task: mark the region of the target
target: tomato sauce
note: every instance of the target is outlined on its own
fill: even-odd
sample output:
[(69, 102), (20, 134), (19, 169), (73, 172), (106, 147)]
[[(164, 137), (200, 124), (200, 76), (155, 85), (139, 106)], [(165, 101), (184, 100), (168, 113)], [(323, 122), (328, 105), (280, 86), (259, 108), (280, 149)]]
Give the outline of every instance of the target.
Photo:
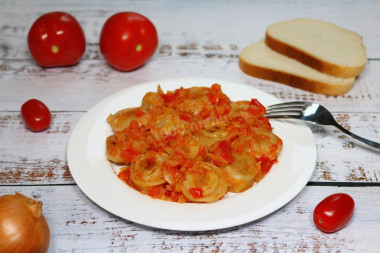
[[(277, 161), (277, 157), (282, 147), (282, 141), (271, 132), (272, 128), (268, 120), (264, 116), (266, 109), (256, 98), (246, 101), (231, 102), (229, 98), (223, 93), (219, 84), (215, 84), (208, 88), (204, 87), (182, 88), (165, 93), (159, 88), (156, 93), (149, 92), (149, 99), (144, 97), (142, 106), (134, 110), (134, 115), (125, 129), (116, 131), (112, 138), (117, 138), (112, 142), (107, 142), (107, 156), (111, 161), (114, 156), (116, 161), (122, 160), (127, 167), (118, 174), (119, 178), (138, 191), (153, 198), (183, 203), (188, 202), (207, 202), (218, 201), (229, 191), (240, 192), (250, 188), (243, 185), (260, 181), (263, 175), (267, 174)], [(206, 192), (202, 189), (214, 189)], [(122, 120), (120, 114), (118, 120)]]

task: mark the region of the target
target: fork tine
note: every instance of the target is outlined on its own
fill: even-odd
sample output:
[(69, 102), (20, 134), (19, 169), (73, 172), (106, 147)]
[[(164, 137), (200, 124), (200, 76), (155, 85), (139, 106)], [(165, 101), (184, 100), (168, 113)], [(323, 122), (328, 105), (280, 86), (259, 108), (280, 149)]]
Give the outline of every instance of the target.
[(294, 101), (292, 102), (288, 102), (282, 103), (271, 105), (266, 107), (268, 111), (269, 110), (280, 108), (286, 107), (286, 108), (290, 107), (303, 108), (307, 105), (306, 104), (304, 101)]
[(293, 102), (288, 102), (272, 105), (267, 107), (266, 113), (264, 116), (268, 118), (294, 118), (298, 119), (302, 117), (303, 111), (306, 105), (304, 101), (295, 101)]
[(281, 104), (278, 104), (270, 106), (266, 108), (266, 112), (269, 113), (279, 112), (283, 113), (290, 112), (288, 113), (296, 112), (300, 112), (304, 110), (305, 108), (305, 104), (297, 103), (285, 103)]
[(272, 114), (276, 113), (281, 114), (279, 113), (284, 114), (298, 114), (302, 113), (303, 109), (304, 108), (280, 108), (278, 109), (270, 109), (265, 112), (268, 114)]
[(268, 113), (264, 115), (264, 117), (269, 118), (289, 118), (300, 119), (302, 115), (301, 113), (295, 114), (284, 114), (272, 113)]

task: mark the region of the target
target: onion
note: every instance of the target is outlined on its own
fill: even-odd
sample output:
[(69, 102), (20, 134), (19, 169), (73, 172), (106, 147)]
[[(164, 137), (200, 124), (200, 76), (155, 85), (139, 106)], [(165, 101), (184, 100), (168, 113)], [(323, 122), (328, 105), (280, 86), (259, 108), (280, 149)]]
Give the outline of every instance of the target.
[(34, 200), (16, 192), (16, 195), (5, 195), (0, 198), (0, 253), (22, 253), (40, 253), (47, 252), (50, 241), (50, 233), (48, 225), (42, 213), (42, 202)]

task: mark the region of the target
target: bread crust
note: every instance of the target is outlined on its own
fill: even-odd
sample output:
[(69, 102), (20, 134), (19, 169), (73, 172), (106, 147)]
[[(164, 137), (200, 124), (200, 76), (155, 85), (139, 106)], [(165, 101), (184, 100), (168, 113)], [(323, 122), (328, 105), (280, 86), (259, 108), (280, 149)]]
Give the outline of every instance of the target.
[(343, 66), (338, 65), (324, 61), (311, 55), (307, 52), (305, 52), (293, 46), (281, 41), (274, 38), (266, 31), (265, 41), (268, 47), (277, 52), (299, 61), (306, 65), (319, 71), (330, 75), (345, 78), (355, 77), (359, 75), (363, 71), (365, 64), (357, 67)]
[(271, 81), (282, 83), (293, 87), (302, 89), (311, 92), (325, 95), (330, 96), (335, 96), (342, 95), (348, 92), (352, 87), (354, 83), (354, 79), (349, 85), (335, 84), (326, 83), (306, 78), (301, 76), (295, 75), (281, 71), (267, 68), (251, 64), (247, 62), (239, 56), (239, 65), (242, 71), (251, 76)]

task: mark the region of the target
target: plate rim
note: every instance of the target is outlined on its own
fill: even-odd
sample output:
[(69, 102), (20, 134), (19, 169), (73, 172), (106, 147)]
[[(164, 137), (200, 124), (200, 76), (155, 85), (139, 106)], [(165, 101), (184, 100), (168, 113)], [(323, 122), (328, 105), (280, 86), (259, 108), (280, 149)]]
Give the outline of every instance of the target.
[[(71, 133), (67, 147), (67, 159), (70, 172), (77, 185), (86, 197), (105, 210), (123, 219), (139, 224), (151, 227), (163, 229), (183, 231), (198, 231), (222, 229), (244, 224), (264, 217), (276, 211), (285, 205), (297, 196), (304, 188), (314, 172), (317, 156), (317, 151), (314, 137), (309, 127), (303, 122), (297, 122), (296, 125), (302, 127), (312, 139), (314, 152), (312, 160), (308, 162), (313, 165), (308, 174), (304, 176), (302, 184), (298, 185), (296, 189), (292, 189), (291, 194), (287, 199), (281, 199), (281, 202), (277, 199), (275, 207), (272, 205), (267, 206), (255, 215), (248, 213), (244, 215), (223, 220), (223, 225), (220, 221), (216, 221), (204, 223), (180, 224), (157, 220), (154, 221), (150, 220), (146, 221), (135, 217), (127, 217), (118, 211), (111, 207), (104, 206), (104, 204), (100, 203), (98, 198), (94, 197), (94, 193), (89, 193), (88, 188), (78, 176), (77, 172), (74, 168), (73, 159), (75, 156), (73, 147), (76, 143), (75, 138), (83, 124), (88, 118), (95, 117), (99, 112), (102, 107), (114, 99), (137, 89), (142, 86), (145, 87), (161, 84), (165, 91), (165, 83), (169, 83), (178, 82), (180, 87), (184, 83), (193, 83), (187, 87), (193, 87), (195, 82), (199, 82), (199, 86), (206, 86), (212, 83), (220, 83), (223, 91), (223, 85), (241, 85), (254, 91), (264, 94), (274, 100), (281, 102), (276, 97), (255, 87), (234, 81), (229, 81), (217, 79), (205, 78), (170, 78), (145, 82), (128, 87), (112, 94), (103, 99), (88, 110), (80, 119), (75, 126)], [(192, 204), (195, 205), (208, 205), (206, 204)], [(155, 201), (166, 202), (161, 200), (153, 200)], [(146, 89), (145, 93), (151, 91)], [(124, 186), (129, 187), (120, 181)], [(175, 203), (179, 205), (184, 205), (182, 204)], [(108, 113), (113, 113), (109, 111)]]

